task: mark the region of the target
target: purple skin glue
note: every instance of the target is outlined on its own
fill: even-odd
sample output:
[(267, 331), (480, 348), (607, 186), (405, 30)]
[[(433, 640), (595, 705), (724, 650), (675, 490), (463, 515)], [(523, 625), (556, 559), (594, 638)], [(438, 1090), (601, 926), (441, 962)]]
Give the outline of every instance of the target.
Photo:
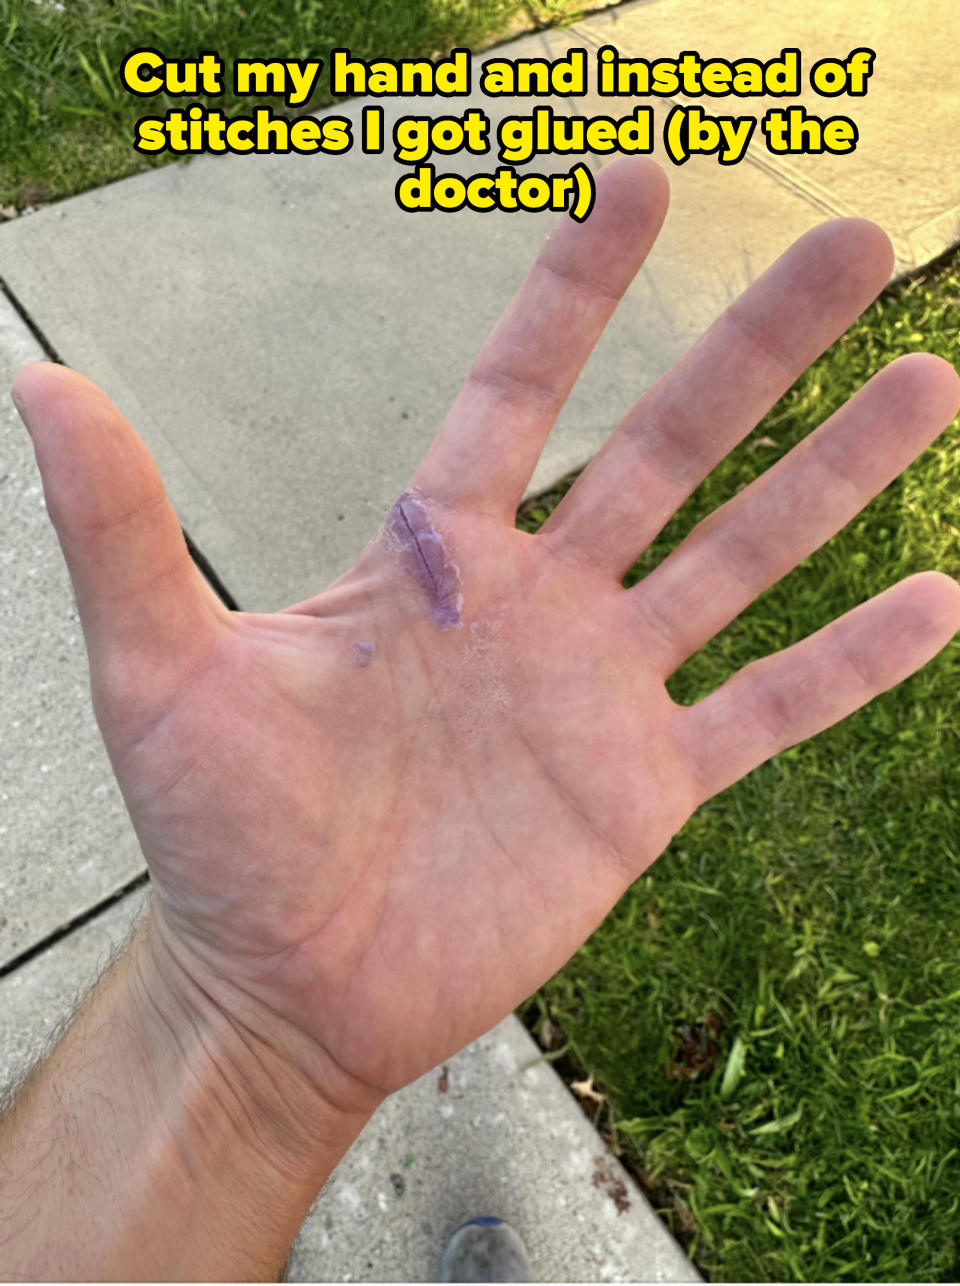
[(441, 536), (430, 523), (425, 506), (415, 492), (405, 491), (392, 507), (385, 520), (385, 530), (406, 571), (424, 591), (430, 604), (433, 620), (441, 630), (462, 626), (461, 606), (462, 602), (460, 578), (457, 566), (449, 559)]
[(357, 668), (365, 668), (369, 666), (373, 660), (375, 649), (374, 643), (369, 641), (356, 641), (352, 643), (351, 648), (353, 663)]

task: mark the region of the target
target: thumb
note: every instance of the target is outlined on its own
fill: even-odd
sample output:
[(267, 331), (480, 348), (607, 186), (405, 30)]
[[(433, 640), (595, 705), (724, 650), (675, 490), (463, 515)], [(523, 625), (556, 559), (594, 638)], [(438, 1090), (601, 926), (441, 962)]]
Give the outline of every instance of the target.
[(42, 478), (46, 503), (72, 578), (95, 681), (114, 669), (113, 661), (129, 671), (134, 654), (155, 682), (167, 678), (175, 684), (207, 649), (226, 611), (195, 566), (155, 464), (146, 446), (106, 396), (81, 374), (53, 363), (33, 363), (18, 370), (11, 396), (30, 433)]

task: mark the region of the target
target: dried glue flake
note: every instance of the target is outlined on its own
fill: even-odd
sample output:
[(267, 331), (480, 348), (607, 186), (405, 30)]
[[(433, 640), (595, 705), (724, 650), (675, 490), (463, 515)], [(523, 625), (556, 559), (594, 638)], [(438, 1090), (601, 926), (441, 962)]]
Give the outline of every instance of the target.
[(360, 668), (365, 668), (370, 665), (373, 659), (375, 651), (375, 646), (373, 642), (369, 641), (354, 641), (351, 646), (352, 657), (354, 665)]
[(429, 601), (434, 622), (443, 630), (462, 625), (462, 599), (459, 569), (449, 558), (441, 534), (431, 525), (425, 506), (414, 492), (406, 490), (392, 507), (385, 521), (385, 531), (405, 570), (424, 591)]

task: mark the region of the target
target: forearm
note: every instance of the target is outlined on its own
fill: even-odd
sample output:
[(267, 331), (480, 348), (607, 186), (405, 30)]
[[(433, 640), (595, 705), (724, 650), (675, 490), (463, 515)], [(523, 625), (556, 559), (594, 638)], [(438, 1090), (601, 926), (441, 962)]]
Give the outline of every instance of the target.
[(11, 1279), (261, 1279), (277, 1276), (296, 1232), (320, 1187), (367, 1120), (368, 1114), (346, 1114), (326, 1103), (302, 1073), (226, 1017), (175, 968), (148, 919), (129, 948), (98, 984), (52, 1055), (34, 1071), (0, 1124), (0, 1274)]

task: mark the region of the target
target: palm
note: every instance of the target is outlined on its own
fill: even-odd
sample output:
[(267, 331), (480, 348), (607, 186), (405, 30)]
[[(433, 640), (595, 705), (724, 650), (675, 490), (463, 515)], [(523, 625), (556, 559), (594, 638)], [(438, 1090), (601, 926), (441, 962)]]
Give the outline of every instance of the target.
[[(915, 577), (778, 656), (753, 664), (690, 710), (674, 706), (663, 685), (671, 672), (769, 585), (836, 531), (946, 424), (956, 407), (956, 376), (935, 358), (905, 359), (884, 371), (801, 447), (702, 525), (635, 590), (621, 590), (621, 575), (691, 489), (885, 283), (889, 251), (877, 230), (852, 221), (828, 226), (786, 254), (633, 410), (536, 538), (514, 530), (513, 513), (559, 405), (657, 230), (665, 196), (655, 169), (643, 162), (611, 166), (590, 223), (557, 234), (488, 344), (404, 499), (349, 573), (322, 595), (274, 616), (228, 614), (211, 597), (188, 560), (147, 453), (98, 393), (72, 375), (40, 367), (20, 378), (20, 392), (85, 622), (98, 715), (158, 892), (157, 919), (182, 965), (247, 1023), (266, 1013), (322, 1051), (354, 1083), (390, 1091), (478, 1035), (563, 963), (700, 802), (772, 754), (829, 724), (924, 663), (949, 637), (960, 619), (956, 586), (940, 576)], [(68, 424), (78, 424), (74, 469), (64, 468), (56, 443)]]
[[(444, 530), (466, 584), (475, 585), (461, 628), (437, 629), (417, 584), (398, 579), (396, 552), (376, 541), (333, 593), (275, 617), (240, 616), (218, 638), (188, 695), (164, 711), (140, 711), (133, 723), (105, 724), (117, 768), (167, 917), (182, 943), (207, 968), (243, 983), (321, 1041), (342, 1068), (385, 1089), (401, 1084), (489, 1026), (562, 963), (683, 821), (691, 807), (690, 781), (672, 705), (646, 663), (646, 641), (629, 631), (615, 587), (556, 562), (542, 542), (490, 520), (450, 516)], [(352, 645), (374, 642), (370, 664), (357, 665)], [(387, 960), (393, 985), (383, 988)]]

